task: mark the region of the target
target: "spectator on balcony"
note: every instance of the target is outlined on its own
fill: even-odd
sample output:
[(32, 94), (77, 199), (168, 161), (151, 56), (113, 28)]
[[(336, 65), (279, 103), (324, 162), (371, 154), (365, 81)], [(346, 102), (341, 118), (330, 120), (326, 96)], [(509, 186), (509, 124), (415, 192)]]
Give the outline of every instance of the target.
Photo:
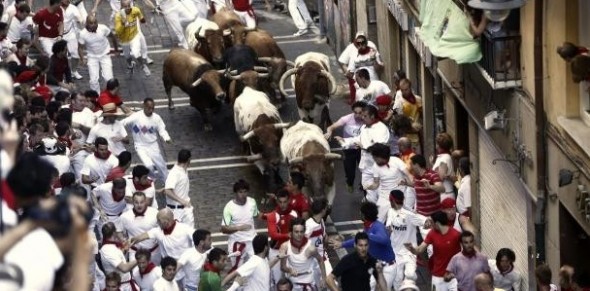
[[(358, 51), (357, 39), (361, 37), (366, 37), (366, 33), (363, 31), (358, 31), (355, 37), (339, 56), (338, 61), (344, 74), (348, 71), (348, 65), (352, 57), (356, 55)], [(352, 75), (349, 77), (347, 77), (350, 91), (350, 97), (349, 104), (352, 104), (354, 102), (356, 94), (355, 91), (355, 81)], [(373, 49), (378, 50), (376, 46), (370, 39), (367, 43), (368, 47), (375, 48)]]
[[(588, 48), (576, 45), (572, 43), (568, 42), (564, 42), (562, 46), (557, 48), (557, 53), (566, 61), (571, 64), (572, 78), (574, 82), (578, 83), (582, 81), (590, 81), (590, 59), (589, 52)], [(590, 87), (586, 90), (590, 92)]]

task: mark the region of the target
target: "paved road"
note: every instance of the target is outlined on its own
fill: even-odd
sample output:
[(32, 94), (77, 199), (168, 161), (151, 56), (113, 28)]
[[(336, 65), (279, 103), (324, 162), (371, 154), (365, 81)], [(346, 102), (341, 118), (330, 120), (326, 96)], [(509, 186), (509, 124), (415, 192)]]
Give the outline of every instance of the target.
[[(258, 170), (246, 161), (241, 149), (240, 141), (234, 130), (232, 109), (226, 105), (211, 121), (214, 132), (204, 132), (200, 114), (188, 104), (188, 96), (176, 87), (171, 92), (177, 108), (172, 111), (167, 109), (167, 102), (161, 78), (163, 61), (170, 49), (177, 43), (162, 16), (156, 16), (143, 9), (149, 20), (142, 28), (147, 40), (149, 55), (155, 62), (151, 65), (152, 75), (146, 78), (140, 71), (132, 76), (126, 75), (126, 66), (123, 57), (113, 57), (114, 74), (121, 82), (121, 95), (128, 104), (140, 108), (142, 100), (148, 96), (156, 100), (156, 112), (161, 115), (174, 142), (170, 145), (162, 144), (166, 159), (170, 164), (174, 163), (177, 152), (181, 149), (186, 148), (191, 150), (193, 158), (189, 172), (191, 183), (191, 199), (194, 205), (197, 227), (211, 230), (214, 234), (214, 246), (226, 247), (226, 237), (219, 232), (223, 206), (233, 197), (231, 189), (233, 183), (241, 177), (251, 183), (251, 195), (257, 199), (262, 210), (269, 210), (269, 206), (263, 204), (262, 178)], [(274, 12), (269, 14), (263, 10), (261, 1), (255, 5), (260, 27), (272, 33), (288, 59), (293, 60), (300, 54), (310, 51), (320, 51), (330, 56), (332, 71), (339, 82), (345, 84), (343, 76), (339, 71), (335, 55), (327, 44), (315, 44), (315, 33), (297, 37), (291, 36), (296, 29), (289, 15)], [(353, 235), (362, 228), (358, 207), (361, 197), (360, 193), (349, 194), (346, 190), (341, 162), (336, 162), (336, 195), (328, 231), (334, 234), (338, 232), (348, 237)], [(343, 99), (335, 97), (331, 102), (330, 111), (333, 121), (349, 112), (349, 107)], [(298, 120), (293, 94), (280, 110), (283, 121), (294, 121)], [(107, 23), (110, 15), (110, 6), (104, 2), (98, 10), (99, 23)], [(77, 82), (78, 88), (87, 90), (87, 70), (80, 70), (85, 79)], [(342, 250), (337, 253), (330, 250), (330, 257), (334, 265), (346, 251)], [(257, 222), (258, 232), (266, 232), (266, 226), (264, 222)], [(140, 162), (134, 152), (134, 163)], [(91, 1), (86, 1), (87, 9), (91, 6)], [(35, 0), (37, 10), (41, 2)], [(128, 150), (133, 151), (133, 147), (129, 145)]]

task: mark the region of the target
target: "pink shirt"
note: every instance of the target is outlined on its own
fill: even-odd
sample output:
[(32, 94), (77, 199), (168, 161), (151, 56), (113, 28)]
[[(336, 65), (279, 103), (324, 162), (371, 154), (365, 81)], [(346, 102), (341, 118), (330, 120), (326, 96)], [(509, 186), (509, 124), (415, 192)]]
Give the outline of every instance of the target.
[(360, 133), (360, 128), (363, 124), (362, 120), (360, 118), (357, 122), (354, 117), (354, 113), (349, 114), (342, 117), (333, 125), (338, 126), (343, 126), (343, 137), (346, 138), (358, 136)]

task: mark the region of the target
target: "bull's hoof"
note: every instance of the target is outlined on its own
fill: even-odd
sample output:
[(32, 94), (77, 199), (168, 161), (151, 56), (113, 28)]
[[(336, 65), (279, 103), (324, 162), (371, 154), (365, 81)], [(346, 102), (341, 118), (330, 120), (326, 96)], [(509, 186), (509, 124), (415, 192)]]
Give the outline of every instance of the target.
[(174, 110), (175, 109), (175, 105), (173, 103), (169, 103), (168, 106), (169, 110)]
[(204, 127), (204, 131), (207, 132), (211, 132), (212, 130), (213, 129), (211, 124), (205, 124)]

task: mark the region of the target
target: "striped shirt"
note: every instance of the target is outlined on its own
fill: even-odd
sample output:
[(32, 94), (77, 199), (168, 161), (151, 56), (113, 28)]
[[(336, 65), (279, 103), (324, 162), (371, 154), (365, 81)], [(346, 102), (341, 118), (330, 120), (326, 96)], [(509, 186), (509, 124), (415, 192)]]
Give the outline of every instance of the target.
[(416, 212), (425, 216), (429, 216), (440, 209), (440, 193), (426, 187), (426, 185), (420, 180), (427, 180), (431, 186), (438, 182), (442, 182), (437, 172), (435, 172), (427, 168), (422, 176), (415, 174), (414, 179), (414, 186), (416, 193), (416, 201), (417, 199)]

